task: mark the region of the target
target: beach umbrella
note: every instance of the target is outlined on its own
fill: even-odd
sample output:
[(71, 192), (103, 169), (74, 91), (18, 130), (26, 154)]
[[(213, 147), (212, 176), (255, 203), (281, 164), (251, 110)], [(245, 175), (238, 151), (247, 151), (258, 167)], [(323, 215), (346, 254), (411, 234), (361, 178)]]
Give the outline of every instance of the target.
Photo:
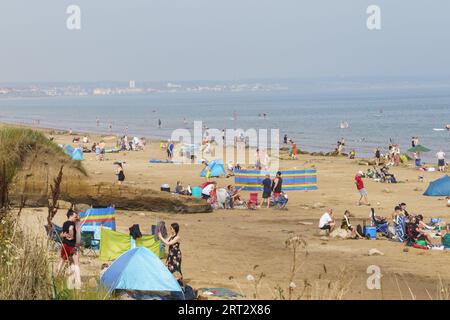
[(416, 153), (427, 152), (431, 151), (431, 150), (421, 145), (418, 145), (409, 149), (408, 150), (409, 152)]

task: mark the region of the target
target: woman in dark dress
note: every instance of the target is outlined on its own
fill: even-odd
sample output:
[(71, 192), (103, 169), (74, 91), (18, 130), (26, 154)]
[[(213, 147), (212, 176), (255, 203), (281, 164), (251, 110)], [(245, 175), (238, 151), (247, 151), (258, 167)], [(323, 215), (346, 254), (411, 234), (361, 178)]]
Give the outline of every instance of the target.
[(182, 256), (180, 248), (180, 238), (178, 234), (179, 232), (179, 225), (176, 223), (172, 223), (170, 229), (170, 237), (166, 240), (159, 232), (158, 236), (164, 244), (168, 246), (168, 256), (166, 262), (168, 268), (171, 273), (180, 272), (178, 273), (182, 274), (181, 267), (182, 260)]
[(118, 180), (118, 184), (120, 185), (124, 183), (125, 177), (122, 163), (119, 163), (119, 162), (115, 164), (117, 164), (117, 168), (116, 173)]

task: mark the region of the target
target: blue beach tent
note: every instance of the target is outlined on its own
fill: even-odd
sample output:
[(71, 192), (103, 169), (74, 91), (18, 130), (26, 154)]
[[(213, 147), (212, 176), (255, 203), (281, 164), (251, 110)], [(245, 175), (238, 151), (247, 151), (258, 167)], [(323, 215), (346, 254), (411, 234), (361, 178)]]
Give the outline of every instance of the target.
[[(211, 172), (211, 177), (219, 177), (222, 175), (226, 175), (226, 170), (225, 172), (224, 166), (222, 160), (214, 160), (210, 162), (208, 166)], [(201, 177), (205, 177), (206, 175), (206, 171), (204, 168), (201, 173)]]
[(429, 196), (450, 196), (450, 177), (446, 175), (430, 183), (429, 186), (425, 192), (424, 195)]
[(82, 161), (83, 159), (83, 154), (82, 150), (78, 149), (75, 149), (71, 156), (72, 159), (78, 161)]
[(82, 150), (73, 148), (73, 147), (69, 145), (65, 145), (67, 146), (64, 146), (64, 152), (72, 159), (78, 161), (82, 161), (83, 159), (83, 154)]
[(143, 247), (137, 247), (126, 252), (114, 261), (101, 277), (100, 282), (111, 291), (116, 290), (140, 291), (151, 292), (165, 292), (182, 293), (182, 289), (175, 278), (157, 256), (147, 248)]

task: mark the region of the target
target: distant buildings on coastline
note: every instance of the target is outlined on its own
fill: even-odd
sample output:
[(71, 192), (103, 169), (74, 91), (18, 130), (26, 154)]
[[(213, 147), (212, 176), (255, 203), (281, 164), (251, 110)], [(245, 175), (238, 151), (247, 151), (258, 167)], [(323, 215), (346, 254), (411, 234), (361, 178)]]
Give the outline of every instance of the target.
[(2, 86), (0, 83), (0, 98), (41, 97), (81, 96), (95, 96), (118, 95), (165, 93), (192, 92), (245, 92), (266, 91), (264, 92), (286, 90), (288, 87), (277, 84), (243, 83), (219, 84), (184, 84), (168, 82), (163, 84), (153, 85), (137, 84), (135, 80), (130, 80), (127, 85), (121, 85), (116, 83), (108, 84), (94, 84), (90, 83), (82, 84), (38, 84), (20, 85)]

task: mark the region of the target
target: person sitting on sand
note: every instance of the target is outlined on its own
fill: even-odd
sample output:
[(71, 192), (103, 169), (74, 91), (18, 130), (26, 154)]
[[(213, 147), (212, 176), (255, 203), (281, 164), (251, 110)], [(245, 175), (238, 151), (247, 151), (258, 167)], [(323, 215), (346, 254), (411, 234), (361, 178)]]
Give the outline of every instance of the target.
[(409, 214), (407, 210), (407, 206), (406, 203), (403, 202), (399, 204), (400, 209), (401, 207), (401, 211), (402, 215), (406, 216), (404, 217), (409, 217)]
[(351, 232), (351, 238), (353, 239), (357, 239), (364, 238), (357, 230), (357, 228), (353, 227), (350, 222), (350, 212), (349, 210), (345, 210), (343, 218), (341, 224), (341, 228), (343, 229)]
[(355, 159), (356, 155), (356, 153), (355, 149), (351, 149), (353, 150), (349, 153), (349, 159)]
[(273, 199), (274, 201), (274, 208), (277, 209), (286, 209), (286, 207), (288, 200), (288, 195), (283, 191), (281, 191), (278, 197)]
[(331, 233), (334, 230), (335, 226), (335, 221), (333, 215), (333, 211), (330, 207), (330, 209), (322, 215), (319, 221), (319, 226), (318, 224), (319, 229), (323, 230), (327, 230)]
[(414, 229), (414, 238), (416, 241), (419, 240), (425, 240), (428, 245), (432, 246), (432, 239), (430, 235), (429, 234), (425, 232), (425, 228), (423, 221), (423, 216), (421, 215), (417, 215), (419, 216), (416, 216), (413, 223)]
[(371, 214), (370, 216), (375, 225), (385, 224), (388, 223), (387, 218), (383, 216), (375, 214), (375, 209), (373, 208), (371, 208)]
[(189, 190), (184, 188), (182, 183), (181, 181), (177, 181), (175, 189), (175, 193), (183, 195), (192, 195), (189, 192)]
[(389, 168), (387, 166), (383, 166), (380, 170), (382, 175), (384, 176), (384, 181), (388, 182), (389, 183), (397, 183), (397, 181), (394, 175), (395, 174), (393, 174), (389, 172)]

